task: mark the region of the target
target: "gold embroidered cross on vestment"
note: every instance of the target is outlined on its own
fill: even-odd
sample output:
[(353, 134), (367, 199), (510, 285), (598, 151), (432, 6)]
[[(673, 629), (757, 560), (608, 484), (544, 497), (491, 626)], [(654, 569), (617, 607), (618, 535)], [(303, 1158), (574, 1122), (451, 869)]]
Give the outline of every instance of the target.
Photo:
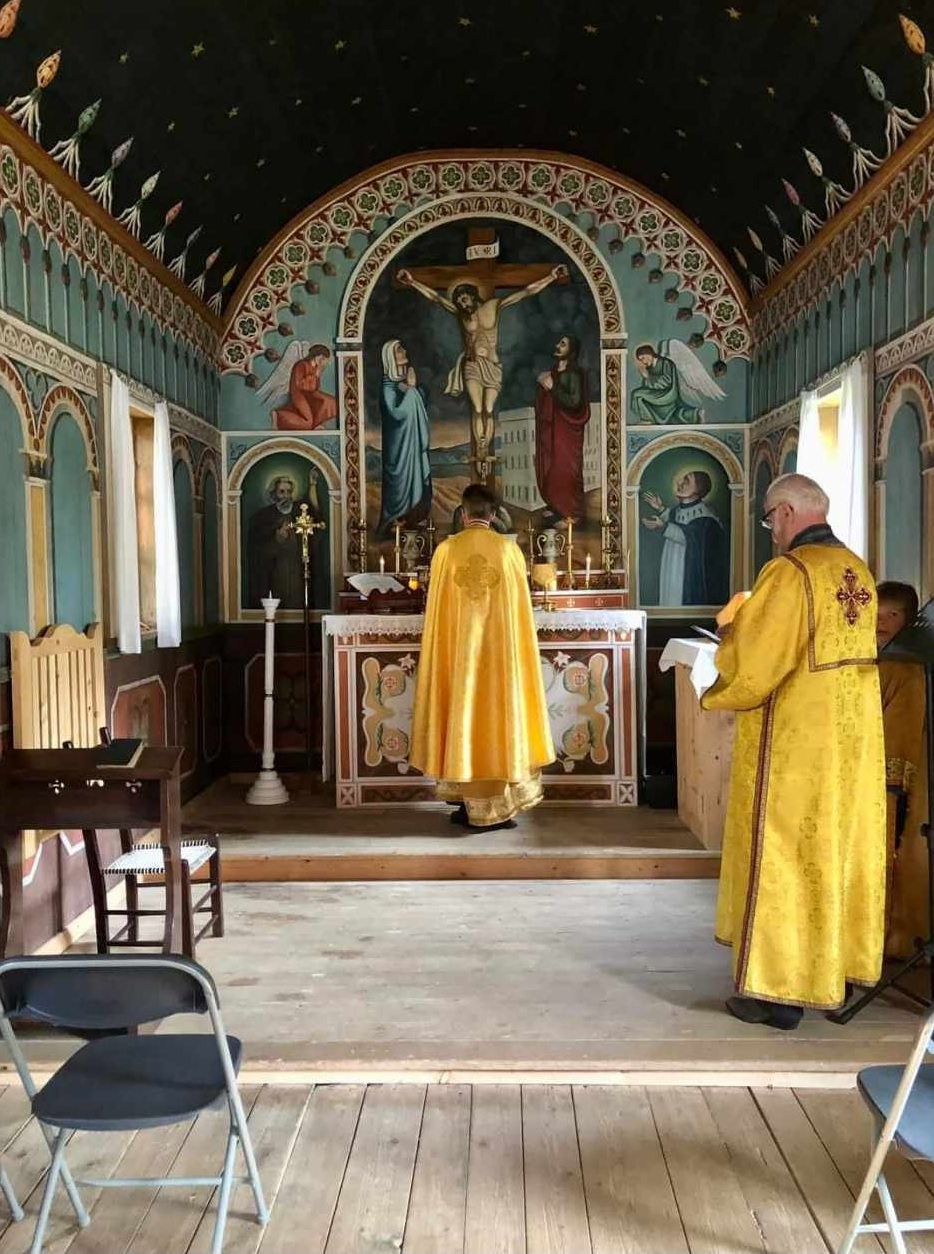
[(487, 593), (500, 583), (501, 575), (487, 560), (483, 555), (475, 553), (457, 571), (454, 578), (457, 585), (471, 601), (477, 602), (483, 599)]
[(872, 596), (869, 590), (865, 587), (860, 585), (858, 577), (850, 567), (844, 571), (843, 584), (837, 589), (836, 598), (843, 608), (845, 620), (850, 627), (856, 624), (863, 608), (871, 602)]

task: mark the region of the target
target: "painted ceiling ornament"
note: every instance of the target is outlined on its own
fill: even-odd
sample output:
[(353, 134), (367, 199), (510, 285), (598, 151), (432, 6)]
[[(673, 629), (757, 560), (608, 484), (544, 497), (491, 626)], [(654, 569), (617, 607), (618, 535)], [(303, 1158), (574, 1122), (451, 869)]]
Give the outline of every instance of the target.
[(825, 194), (825, 211), (828, 218), (834, 215), (850, 197), (851, 193), (847, 192), (842, 185), (832, 180), (825, 174), (822, 164), (816, 155), (805, 147), (803, 151), (811, 172), (823, 183)]
[(887, 143), (887, 155), (891, 156), (900, 144), (921, 120), (906, 109), (896, 106), (887, 98), (885, 86), (880, 77), (866, 66), (861, 66), (870, 95), (883, 106), (886, 116), (885, 132)]
[(764, 261), (766, 277), (769, 279), (775, 276), (781, 268), (779, 262), (767, 252), (761, 239), (755, 231), (751, 228), (747, 226), (747, 233), (753, 246), (762, 256)]
[(226, 271), (222, 277), (221, 285), (208, 302), (208, 307), (215, 313), (220, 315), (223, 301), (223, 294), (236, 273), (238, 266), (235, 264)]
[(831, 117), (838, 135), (847, 145), (851, 151), (853, 159), (853, 164), (852, 168), (854, 183), (853, 191), (858, 190), (865, 182), (883, 163), (884, 158), (878, 157), (870, 150), (859, 145), (854, 139), (851, 131), (845, 120), (838, 114), (831, 112)]
[(907, 16), (900, 14), (899, 19), (905, 41), (910, 51), (921, 58), (924, 71), (923, 91), (925, 103), (925, 111), (929, 113), (934, 103), (934, 55), (927, 51), (925, 35), (919, 26)]
[(156, 172), (143, 183), (137, 200), (122, 213), (116, 220), (135, 235), (139, 237), (141, 221), (141, 208), (146, 199), (152, 194), (159, 180), (160, 172)]
[(821, 227), (822, 223), (818, 217), (804, 205), (795, 187), (787, 180), (783, 178), (781, 182), (784, 190), (789, 201), (799, 214), (801, 222), (802, 232), (805, 242), (809, 241)]
[(132, 136), (113, 150), (109, 167), (102, 175), (98, 176), (89, 183), (85, 190), (99, 202), (109, 214), (112, 210), (112, 189), (114, 172), (123, 162), (131, 149), (133, 142)]
[(206, 278), (209, 271), (216, 262), (221, 250), (219, 247), (209, 255), (200, 274), (196, 277), (190, 285), (191, 291), (198, 297), (203, 299)]
[(49, 155), (59, 162), (68, 173), (77, 180), (79, 175), (80, 163), (80, 142), (97, 118), (102, 101), (98, 99), (83, 110), (79, 116), (75, 131), (68, 139), (60, 141), (49, 149)]
[(734, 246), (733, 251), (742, 270), (746, 277), (750, 291), (755, 294), (763, 290), (764, 284), (760, 277), (751, 269), (744, 255), (739, 249)]
[(171, 263), (169, 268), (173, 274), (180, 278), (184, 278), (187, 261), (187, 256), (190, 249), (199, 237), (204, 227), (200, 225), (195, 230), (190, 233), (187, 238), (183, 250)]
[(35, 140), (39, 143), (41, 128), (39, 109), (42, 93), (54, 79), (59, 69), (62, 51), (58, 50), (44, 59), (36, 70), (36, 85), (31, 92), (24, 96), (17, 97), (11, 100), (6, 108), (11, 119), (16, 122)]
[(23, 0), (9, 0), (0, 9), (0, 38), (9, 38), (12, 34), (15, 28), (22, 1)]
[(778, 216), (770, 206), (766, 205), (765, 208), (768, 218), (779, 234), (782, 240), (783, 254), (785, 261), (789, 260), (800, 250), (800, 246), (797, 241), (786, 232)]
[(161, 228), (145, 242), (145, 246), (160, 262), (164, 257), (164, 247), (166, 231), (177, 218), (183, 206), (183, 201), (179, 201), (168, 210)]

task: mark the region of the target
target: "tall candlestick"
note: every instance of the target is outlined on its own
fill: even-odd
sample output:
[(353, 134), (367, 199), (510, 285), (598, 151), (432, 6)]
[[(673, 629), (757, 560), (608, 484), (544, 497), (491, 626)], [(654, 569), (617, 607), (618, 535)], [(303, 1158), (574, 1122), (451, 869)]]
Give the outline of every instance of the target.
[(567, 588), (574, 588), (573, 561), (573, 533), (574, 525), (572, 519), (567, 519), (566, 551), (567, 561)]
[(282, 804), (290, 799), (288, 793), (274, 768), (273, 730), (274, 648), (275, 614), (280, 599), (270, 596), (261, 600), (265, 615), (264, 701), (263, 748), (260, 773), (247, 794), (246, 801), (251, 804), (268, 805)]
[(591, 555), (589, 551), (585, 554), (585, 587), (589, 589), (591, 581)]
[(397, 522), (392, 526), (395, 534), (394, 553), (395, 575), (398, 576), (401, 572), (402, 550), (401, 536), (402, 532), (402, 522)]
[(381, 554), (379, 558), (379, 568), (380, 574), (385, 574), (385, 557)]

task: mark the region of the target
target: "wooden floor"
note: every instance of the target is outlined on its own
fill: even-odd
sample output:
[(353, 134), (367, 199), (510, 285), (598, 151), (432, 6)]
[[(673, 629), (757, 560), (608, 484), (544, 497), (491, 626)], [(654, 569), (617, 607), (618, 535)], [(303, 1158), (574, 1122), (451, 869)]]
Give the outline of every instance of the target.
[[(530, 1086), (246, 1086), (244, 1096), (272, 1219), (265, 1232), (247, 1217), (250, 1195), (242, 1188), (234, 1194), (224, 1251), (294, 1254), (460, 1254), (662, 1254), (767, 1251), (777, 1254), (828, 1254), (841, 1239), (868, 1156), (868, 1120), (855, 1092)], [(46, 1247), (57, 1254), (208, 1251), (214, 1212), (208, 1191), (84, 1190), (92, 1225), (81, 1233), (63, 1196), (56, 1201)], [(207, 1174), (221, 1160), (226, 1119), (218, 1113), (177, 1129), (96, 1137), (78, 1133), (68, 1156), (75, 1174)], [(27, 1250), (48, 1155), (19, 1089), (0, 1090), (0, 1124), (5, 1164), (28, 1214), (24, 1223), (8, 1225), (0, 1237), (0, 1254)], [(934, 1168), (897, 1159), (888, 1175), (904, 1217), (934, 1215)], [(911, 1252), (934, 1251), (934, 1233), (910, 1238)], [(864, 1238), (856, 1250), (880, 1252), (874, 1239)]]
[(332, 787), (306, 776), (288, 776), (289, 801), (281, 806), (249, 806), (244, 800), (249, 780), (229, 778), (218, 782), (185, 806), (185, 821), (220, 833), (224, 875), (227, 882), (396, 881), (422, 880), (715, 878), (719, 872), (719, 853), (706, 851), (673, 811), (631, 807), (543, 805), (521, 816), (514, 831), (468, 833), (451, 825), (447, 806), (335, 808)]

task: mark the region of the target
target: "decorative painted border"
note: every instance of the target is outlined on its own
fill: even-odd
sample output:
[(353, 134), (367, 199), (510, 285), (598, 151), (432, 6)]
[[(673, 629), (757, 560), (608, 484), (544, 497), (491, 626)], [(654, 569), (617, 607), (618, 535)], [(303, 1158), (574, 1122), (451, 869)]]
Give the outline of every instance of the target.
[[(64, 260), (73, 255), (82, 268), (92, 272), (99, 286), (104, 282), (120, 292), (138, 313), (146, 311), (160, 328), (174, 333), (210, 357), (216, 353), (218, 338), (214, 317), (191, 292), (183, 297), (157, 275), (155, 260), (151, 268), (138, 256), (113, 238), (126, 233), (114, 222), (111, 231), (99, 224), (89, 212), (78, 207), (78, 202), (91, 199), (65, 172), (57, 172), (56, 180), (80, 195), (70, 195), (43, 176), (35, 166), (6, 142), (0, 145), (0, 191), (6, 204), (13, 210), (23, 235), (33, 226), (45, 248), (53, 241), (59, 246)], [(12, 139), (17, 129), (10, 124), (2, 131)], [(16, 134), (16, 142), (25, 146), (29, 140)]]
[(775, 431), (781, 430), (798, 422), (800, 410), (800, 399), (795, 397), (754, 420), (750, 426), (751, 439), (756, 440)]
[[(167, 400), (170, 426), (171, 431), (179, 431), (220, 452), (222, 438), (222, 432), (203, 419)], [(118, 372), (127, 384), (132, 400), (152, 408), (158, 400), (166, 399), (145, 384)]]
[(307, 282), (311, 264), (326, 265), (330, 249), (349, 250), (352, 235), (364, 232), (372, 241), (403, 208), (473, 193), (504, 197), (515, 207), (525, 203), (533, 213), (561, 201), (574, 214), (586, 213), (592, 224), (586, 235), (596, 243), (603, 228), (616, 233), (606, 246), (611, 254), (618, 253), (630, 237), (640, 241), (642, 261), (647, 253), (658, 255), (661, 271), (677, 275), (682, 288), (695, 296), (694, 313), (707, 317), (709, 337), (724, 358), (750, 355), (751, 340), (746, 293), (726, 259), (703, 234), (674, 208), (644, 188), (614, 172), (582, 160), (543, 153), (480, 152), (472, 154), (435, 153), (396, 158), (335, 189), (297, 216), (259, 257), (241, 283), (226, 314), (219, 356), (221, 372), (250, 373), (253, 359), (264, 351), (264, 335), (278, 325), (280, 312), (290, 304), (293, 286)]
[(924, 428), (921, 445), (924, 468), (931, 466), (934, 453), (934, 388), (924, 371), (916, 364), (910, 364), (901, 368), (889, 381), (882, 401), (878, 408), (875, 424), (874, 455), (877, 462), (885, 461), (888, 456), (888, 440), (894, 418), (903, 401), (908, 400), (914, 402)]
[(551, 208), (511, 196), (481, 193), (436, 201), (414, 211), (395, 225), (366, 253), (346, 288), (340, 312), (338, 339), (348, 343), (362, 341), (364, 317), (370, 294), (390, 258), (403, 249), (411, 239), (444, 222), (473, 217), (489, 217), (521, 222), (537, 230), (555, 242), (577, 262), (591, 287), (600, 320), (600, 339), (625, 336), (621, 302), (614, 277), (583, 231)]
[(45, 372), (63, 382), (67, 382), (79, 390), (96, 395), (98, 365), (94, 360), (74, 350), (47, 334), (27, 324), (5, 311), (0, 310), (0, 350), (17, 359), (39, 367)]
[(882, 242), (889, 246), (897, 228), (909, 230), (912, 217), (918, 211), (926, 217), (934, 203), (934, 119), (928, 118), (909, 140), (867, 183), (864, 189), (837, 214), (792, 261), (783, 268), (753, 306), (752, 327), (755, 344), (760, 344), (792, 323), (799, 313), (814, 305), (837, 282), (843, 282)]
[(934, 317), (930, 317), (915, 327), (875, 350), (875, 373), (877, 381), (881, 375), (887, 374), (904, 364), (921, 357), (934, 350)]

